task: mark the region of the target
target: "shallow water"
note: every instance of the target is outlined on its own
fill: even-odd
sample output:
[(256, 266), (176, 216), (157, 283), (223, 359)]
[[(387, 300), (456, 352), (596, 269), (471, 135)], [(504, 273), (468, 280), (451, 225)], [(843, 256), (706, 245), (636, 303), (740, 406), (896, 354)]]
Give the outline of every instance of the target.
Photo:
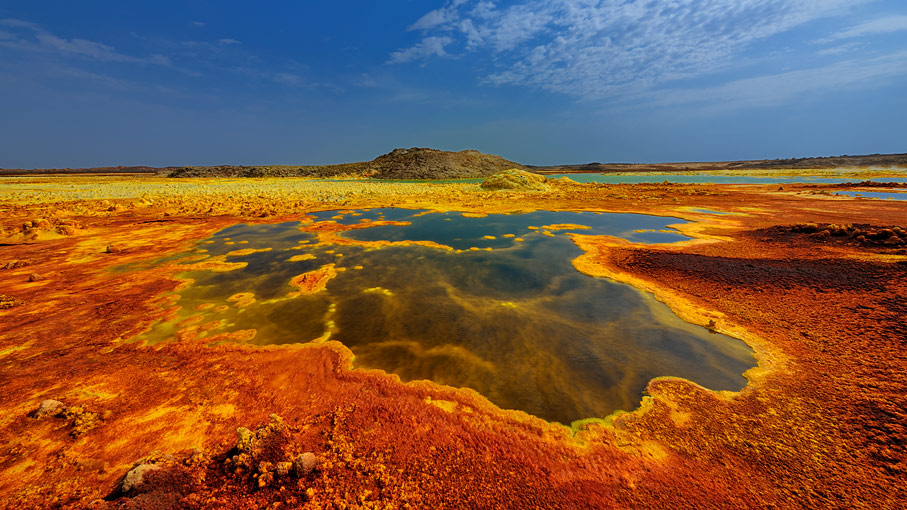
[[(308, 246), (314, 235), (300, 231), (298, 222), (269, 225), (238, 225), (221, 231), (200, 247), (217, 256), (239, 248), (272, 249), (229, 259), (248, 262), (247, 268), (230, 272), (193, 271), (182, 274), (196, 281), (180, 293), (182, 310), (175, 321), (157, 324), (141, 338), (151, 343), (170, 339), (180, 328), (179, 321), (223, 325), (199, 336), (204, 339), (226, 331), (257, 329), (251, 344), (276, 344), (312, 341), (327, 333), (353, 350), (355, 367), (384, 369), (406, 380), (429, 379), (441, 384), (474, 389), (502, 408), (520, 409), (548, 420), (566, 423), (583, 418), (604, 416), (617, 409), (635, 409), (650, 378), (667, 375), (685, 377), (713, 389), (739, 390), (746, 382), (741, 374), (755, 364), (752, 351), (741, 341), (683, 322), (663, 304), (629, 286), (583, 275), (575, 270), (570, 261), (581, 253), (564, 232), (617, 235), (641, 242), (670, 242), (687, 238), (665, 227), (682, 220), (643, 215), (546, 212), (467, 218), (457, 213), (434, 213), (416, 217), (413, 210), (378, 209), (345, 214), (334, 211), (317, 214), (318, 219), (350, 224), (364, 219), (410, 221), (410, 226), (380, 226), (343, 233), (344, 237), (362, 240), (427, 240), (450, 245), (454, 250), (412, 246), (391, 246), (378, 249), (356, 246)], [(343, 269), (321, 293), (287, 298), (290, 278), (329, 263)], [(227, 300), (239, 292), (254, 292), (255, 302), (241, 307)], [(590, 227), (548, 231), (540, 227), (573, 223)], [(289, 263), (291, 255), (311, 254), (314, 258)]]
[[(512, 246), (513, 240), (501, 236), (512, 234), (519, 237), (535, 232), (549, 230), (546, 226), (580, 225), (587, 228), (556, 228), (552, 232), (594, 235), (611, 235), (642, 243), (657, 243), (681, 241), (689, 238), (675, 230), (666, 228), (668, 224), (684, 223), (681, 219), (638, 214), (579, 212), (563, 211), (559, 212), (536, 211), (519, 214), (496, 214), (481, 218), (465, 217), (458, 213), (435, 213), (415, 218), (408, 218), (392, 212), (384, 213), (384, 219), (393, 221), (410, 220), (414, 224), (405, 228), (394, 226), (378, 226), (346, 233), (345, 237), (365, 241), (387, 240), (391, 241), (416, 240), (432, 241), (459, 249), (474, 247), (482, 249), (487, 247), (498, 248)], [(378, 215), (384, 209), (370, 212)], [(496, 239), (485, 239), (484, 236), (492, 236)]]
[(859, 182), (865, 180), (877, 182), (898, 182), (907, 183), (907, 178), (880, 178), (864, 179), (855, 177), (843, 178), (805, 176), (789, 177), (768, 177), (733, 175), (687, 174), (619, 175), (587, 173), (568, 173), (566, 174), (554, 174), (546, 176), (550, 178), (567, 177), (579, 183), (606, 183), (613, 184), (660, 183), (667, 181), (672, 183), (697, 184), (715, 183), (720, 184), (782, 184), (799, 183), (822, 184), (838, 184), (846, 182)]
[(857, 191), (839, 191), (834, 194), (853, 197), (857, 197), (886, 200), (907, 200), (907, 190), (902, 190), (905, 192), (879, 192)]

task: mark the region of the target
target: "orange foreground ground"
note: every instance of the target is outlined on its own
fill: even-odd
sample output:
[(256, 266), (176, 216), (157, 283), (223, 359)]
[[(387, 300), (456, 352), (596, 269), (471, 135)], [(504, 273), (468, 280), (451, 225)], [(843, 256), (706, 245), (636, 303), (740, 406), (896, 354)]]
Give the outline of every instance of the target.
[[(481, 192), (477, 187), (436, 186), (404, 195), (349, 197), (343, 203), (264, 196), (239, 200), (226, 194), (142, 200), (54, 202), (52, 195), (29, 202), (1, 202), (0, 308), (0, 507), (31, 508), (403, 508), (901, 508), (907, 497), (907, 250), (894, 231), (879, 234), (879, 227), (907, 224), (907, 203), (830, 197), (805, 186), (653, 185), (578, 185), (560, 182), (548, 193)], [(113, 272), (110, 268), (184, 251), (217, 230), (240, 221), (286, 221), (321, 210), (389, 206), (453, 209), (473, 213), (535, 209), (649, 212), (697, 221), (684, 229), (699, 240), (668, 246), (633, 245), (614, 238), (574, 237), (586, 253), (574, 262), (578, 270), (626, 282), (655, 293), (683, 318), (740, 337), (754, 348), (760, 365), (747, 373), (750, 383), (742, 392), (718, 394), (678, 378), (652, 380), (639, 410), (566, 428), (514, 411), (502, 411), (472, 391), (419, 382), (405, 384), (381, 371), (350, 370), (351, 353), (338, 342), (267, 347), (230, 343), (212, 347), (189, 341), (146, 347), (125, 341), (163, 315), (168, 293), (179, 285), (168, 267)], [(142, 481), (124, 492), (121, 482), (139, 459), (148, 467)], [(46, 398), (63, 402), (65, 410), (39, 418), (32, 414)], [(304, 452), (315, 453), (316, 467), (288, 468)], [(717, 217), (688, 209), (702, 207), (743, 214)], [(863, 224), (862, 230), (826, 229), (824, 224)], [(817, 227), (775, 228), (809, 222)], [(24, 221), (45, 218), (23, 231)]]

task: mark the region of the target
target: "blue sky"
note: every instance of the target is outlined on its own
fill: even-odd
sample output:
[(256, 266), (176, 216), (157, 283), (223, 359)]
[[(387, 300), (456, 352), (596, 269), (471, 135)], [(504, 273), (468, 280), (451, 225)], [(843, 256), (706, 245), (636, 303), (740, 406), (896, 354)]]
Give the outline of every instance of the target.
[(397, 147), (425, 146), (451, 150), (473, 148), (529, 164), (724, 160), (907, 151), (907, 4), (901, 0), (517, 0), (513, 1), (453, 0), (257, 2), (209, 1), (5, 1), (0, 6), (0, 167), (73, 167), (114, 165), (249, 164), (311, 164), (367, 160)]

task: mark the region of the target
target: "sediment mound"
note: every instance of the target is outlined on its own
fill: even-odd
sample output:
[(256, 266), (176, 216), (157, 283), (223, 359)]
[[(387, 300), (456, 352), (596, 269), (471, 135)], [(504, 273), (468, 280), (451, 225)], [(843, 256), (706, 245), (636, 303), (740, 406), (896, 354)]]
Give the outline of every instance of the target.
[(487, 178), (481, 183), (481, 188), (489, 190), (511, 190), (534, 191), (545, 191), (549, 189), (546, 183), (546, 177), (544, 176), (513, 168), (495, 174)]

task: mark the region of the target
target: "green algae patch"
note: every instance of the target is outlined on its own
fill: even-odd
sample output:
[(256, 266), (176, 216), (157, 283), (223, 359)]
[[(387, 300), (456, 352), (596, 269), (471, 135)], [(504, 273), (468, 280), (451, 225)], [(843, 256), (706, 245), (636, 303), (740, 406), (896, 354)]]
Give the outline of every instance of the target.
[(547, 191), (550, 189), (546, 183), (547, 178), (545, 176), (516, 169), (509, 169), (492, 175), (484, 180), (480, 185), (483, 189), (490, 190), (534, 191)]

